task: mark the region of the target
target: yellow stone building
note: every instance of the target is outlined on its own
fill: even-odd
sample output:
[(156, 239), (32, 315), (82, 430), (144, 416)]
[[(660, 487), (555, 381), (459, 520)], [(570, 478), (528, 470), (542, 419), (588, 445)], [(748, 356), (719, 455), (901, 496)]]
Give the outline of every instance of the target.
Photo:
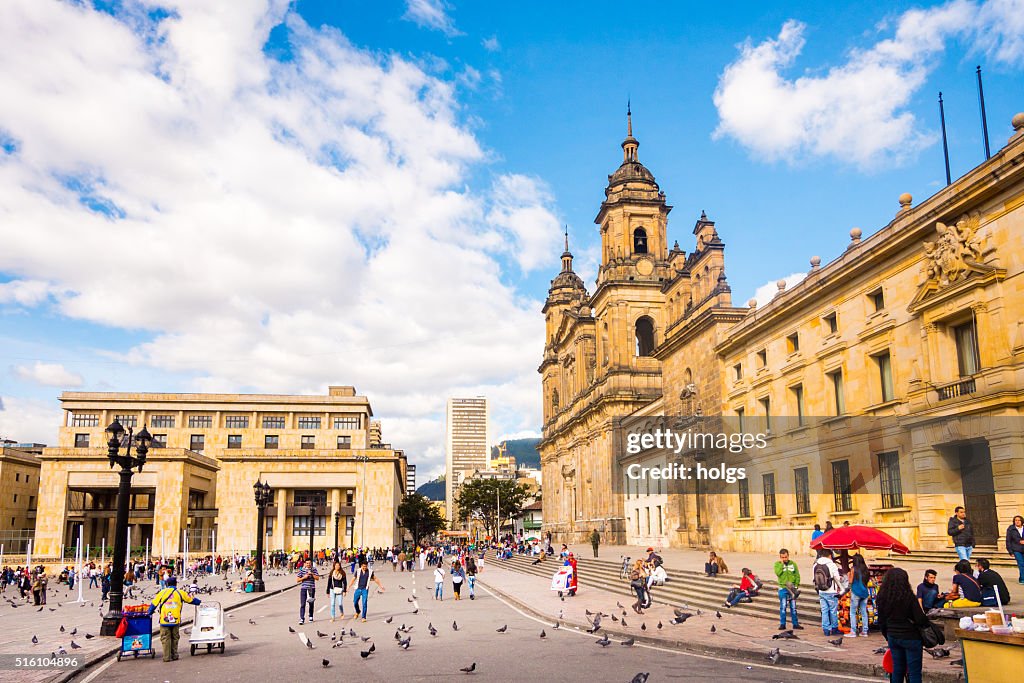
[(240, 394), (167, 394), (64, 392), (60, 398), (64, 416), (57, 447), (42, 450), (39, 512), (36, 524), (36, 555), (55, 556), (61, 544), (75, 545), (79, 526), (84, 524), (85, 544), (113, 546), (118, 474), (108, 466), (105, 428), (116, 418), (125, 428), (146, 426), (155, 438), (143, 471), (134, 475), (130, 522), (132, 548), (150, 547), (156, 556), (181, 552), (186, 534), (190, 551), (227, 553), (254, 549), (258, 524), (252, 484), (261, 479), (274, 489), (274, 504), (267, 509), (267, 549), (308, 549), (311, 518), (316, 549), (333, 547), (335, 513), (339, 513), (339, 545), (387, 546), (399, 541), (396, 510), (405, 489), (407, 461), (403, 452), (381, 442), (381, 424), (372, 419), (370, 403), (350, 386), (331, 386), (327, 396)]
[(42, 444), (20, 443), (12, 441), (1, 441), (0, 446), (0, 543), (7, 554), (24, 553), (34, 528), (37, 511), (40, 464), (38, 456), (42, 450)]
[[(714, 223), (702, 213), (694, 227), (692, 252), (668, 246), (666, 197), (637, 156), (638, 145), (629, 124), (622, 165), (611, 175), (596, 221), (602, 238), (602, 260), (593, 294), (573, 271), (568, 245), (544, 308), (547, 336), (541, 366), (544, 407), (542, 457), (545, 529), (561, 541), (582, 542), (593, 527), (601, 530), (607, 542), (754, 551), (804, 546), (815, 523), (862, 523), (880, 527), (917, 548), (946, 548), (946, 522), (955, 505), (966, 504), (980, 544), (993, 545), (1014, 514), (1024, 513), (1024, 241), (1024, 114), (1016, 115), (1013, 136), (992, 158), (918, 205), (905, 193), (893, 220), (866, 239), (856, 227), (843, 254), (828, 264), (813, 256), (806, 279), (789, 289), (780, 281), (778, 294), (766, 305), (733, 306), (725, 269), (725, 246)], [(727, 433), (765, 433), (766, 447), (735, 454), (711, 448), (626, 452), (621, 441), (623, 420), (629, 425)], [(733, 483), (628, 478), (629, 465), (710, 464), (721, 460), (747, 468), (747, 479)]]

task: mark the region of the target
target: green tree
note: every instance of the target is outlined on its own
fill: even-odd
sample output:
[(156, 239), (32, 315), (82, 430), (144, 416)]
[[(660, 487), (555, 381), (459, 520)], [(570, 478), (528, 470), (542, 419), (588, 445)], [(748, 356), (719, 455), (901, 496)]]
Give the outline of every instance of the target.
[(435, 505), (426, 497), (416, 492), (405, 496), (398, 507), (397, 512), (401, 525), (412, 533), (415, 544), (423, 537), (430, 536), (445, 528), (446, 522)]
[(474, 516), (482, 520), (488, 532), (492, 537), (497, 535), (499, 524), (499, 511), (502, 520), (517, 516), (521, 513), (527, 497), (527, 489), (511, 480), (487, 479), (470, 479), (462, 485), (456, 497), (456, 504), (461, 516)]

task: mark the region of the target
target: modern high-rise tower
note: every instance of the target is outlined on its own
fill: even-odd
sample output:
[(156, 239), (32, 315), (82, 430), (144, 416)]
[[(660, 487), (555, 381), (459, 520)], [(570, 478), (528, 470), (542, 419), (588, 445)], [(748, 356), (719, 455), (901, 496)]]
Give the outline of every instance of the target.
[(447, 402), (446, 421), (446, 476), (445, 497), (449, 526), (455, 518), (455, 509), (454, 500), (462, 481), (474, 471), (487, 468), (489, 460), (489, 433), (488, 400), (484, 396), (474, 398), (449, 398)]

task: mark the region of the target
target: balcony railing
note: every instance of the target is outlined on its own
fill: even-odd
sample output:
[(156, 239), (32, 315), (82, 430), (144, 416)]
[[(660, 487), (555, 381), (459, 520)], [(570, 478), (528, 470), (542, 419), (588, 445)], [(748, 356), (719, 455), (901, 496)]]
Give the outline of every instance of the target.
[(939, 400), (943, 401), (975, 393), (976, 389), (976, 380), (972, 377), (959, 380), (955, 382), (945, 385), (936, 388)]

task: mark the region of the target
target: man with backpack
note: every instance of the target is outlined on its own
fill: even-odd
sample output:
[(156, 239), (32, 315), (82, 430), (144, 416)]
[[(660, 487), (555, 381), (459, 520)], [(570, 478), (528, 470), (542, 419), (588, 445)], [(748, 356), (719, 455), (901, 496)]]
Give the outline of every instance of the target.
[(813, 583), (819, 597), (823, 635), (830, 636), (839, 635), (838, 620), (838, 600), (841, 588), (839, 567), (832, 559), (832, 551), (827, 549), (817, 550), (817, 558), (813, 568)]

